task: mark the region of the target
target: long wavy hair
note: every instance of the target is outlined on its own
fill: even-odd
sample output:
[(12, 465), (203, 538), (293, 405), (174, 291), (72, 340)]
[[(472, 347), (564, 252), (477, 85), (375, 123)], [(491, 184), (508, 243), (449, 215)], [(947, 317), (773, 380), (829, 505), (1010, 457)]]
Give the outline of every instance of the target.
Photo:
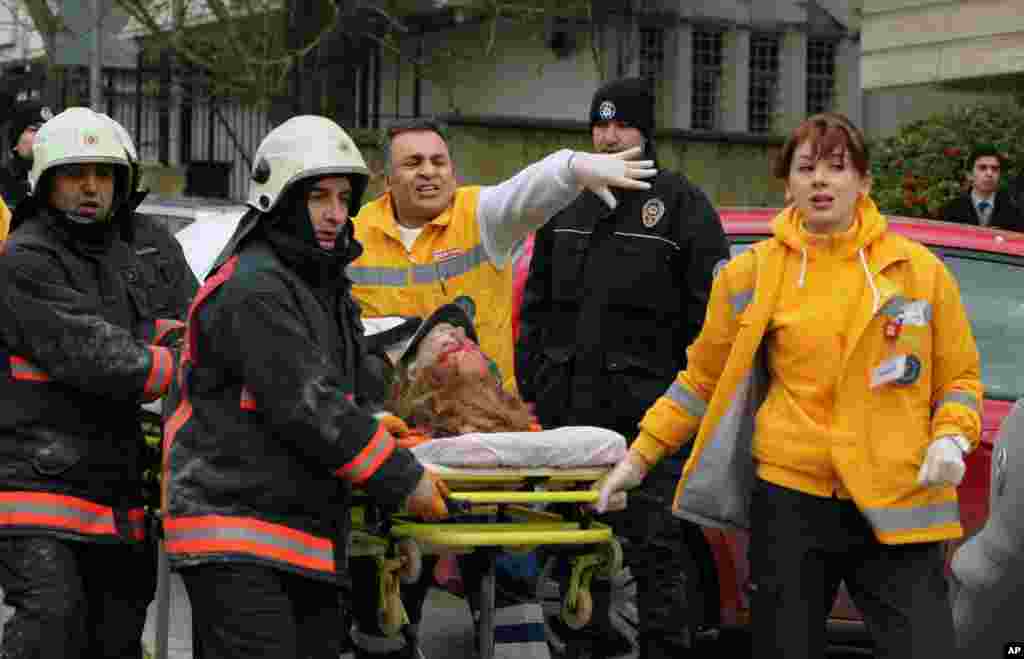
[(465, 374), (459, 373), (442, 375), (430, 367), (411, 372), (407, 369), (398, 369), (390, 409), (412, 427), (419, 427), (434, 437), (444, 437), (474, 432), (530, 431), (536, 429), (535, 421), (527, 406), (519, 397), (504, 390), (500, 381), (491, 374)]

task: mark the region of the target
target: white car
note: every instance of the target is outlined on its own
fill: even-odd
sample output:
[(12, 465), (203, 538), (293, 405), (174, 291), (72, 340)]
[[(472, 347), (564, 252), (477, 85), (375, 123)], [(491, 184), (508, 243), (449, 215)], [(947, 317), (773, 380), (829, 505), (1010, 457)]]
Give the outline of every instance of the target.
[(137, 208), (138, 212), (161, 220), (182, 246), (187, 261), (200, 283), (204, 280), (221, 249), (225, 246), (247, 208), (243, 203), (219, 199), (185, 197), (177, 198), (148, 198)]

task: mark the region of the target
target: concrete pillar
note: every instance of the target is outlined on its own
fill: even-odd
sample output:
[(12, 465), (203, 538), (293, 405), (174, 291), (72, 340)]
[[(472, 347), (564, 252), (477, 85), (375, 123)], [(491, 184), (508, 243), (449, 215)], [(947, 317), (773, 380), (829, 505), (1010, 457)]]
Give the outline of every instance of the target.
[(863, 128), (862, 124), (864, 104), (861, 82), (861, 51), (859, 39), (843, 38), (838, 45), (836, 52), (836, 93), (834, 106), (836, 110), (845, 114), (857, 126)]
[(672, 101), (671, 112), (667, 114), (670, 129), (687, 130), (692, 127), (693, 67), (693, 27), (688, 24), (682, 24), (674, 31), (675, 37), (674, 59), (667, 57), (666, 65), (671, 67), (675, 74), (672, 80)]
[(723, 70), (721, 96), (722, 128), (730, 132), (748, 132), (749, 128), (748, 102), (749, 94), (750, 62), (750, 30), (741, 28), (726, 32), (723, 36)]
[(808, 40), (807, 33), (800, 31), (788, 31), (783, 35), (780, 52), (780, 86), (779, 105), (775, 120), (772, 125), (772, 132), (779, 134), (787, 133), (797, 126), (807, 115), (807, 60)]

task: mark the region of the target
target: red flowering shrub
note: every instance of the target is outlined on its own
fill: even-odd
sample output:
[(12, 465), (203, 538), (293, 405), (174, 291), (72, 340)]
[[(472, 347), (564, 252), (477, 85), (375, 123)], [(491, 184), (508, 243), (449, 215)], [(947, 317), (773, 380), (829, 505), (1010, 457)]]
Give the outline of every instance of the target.
[(973, 148), (979, 144), (994, 144), (1005, 156), (1000, 185), (1005, 186), (1024, 171), (1024, 107), (1012, 104), (966, 106), (906, 124), (897, 135), (872, 143), (873, 196), (883, 212), (918, 217), (937, 217), (939, 209), (966, 189), (970, 165), (967, 161)]

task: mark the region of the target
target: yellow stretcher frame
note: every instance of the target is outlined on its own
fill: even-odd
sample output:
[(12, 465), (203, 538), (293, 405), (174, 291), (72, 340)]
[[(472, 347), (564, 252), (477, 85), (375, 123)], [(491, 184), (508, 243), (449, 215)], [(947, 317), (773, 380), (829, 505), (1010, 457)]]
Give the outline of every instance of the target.
[[(598, 501), (598, 491), (594, 486), (612, 467), (575, 468), (465, 469), (430, 465), (445, 481), (451, 492), (448, 499), (450, 518), (439, 522), (424, 522), (403, 514), (392, 515), (385, 524), (390, 549), (381, 556), (379, 540), (373, 553), (377, 558), (380, 589), (378, 616), (382, 631), (390, 635), (397, 634), (408, 620), (399, 596), (399, 581), (417, 579), (422, 554), (480, 552), (487, 558), (487, 567), (481, 581), (479, 634), (481, 659), (493, 658), (495, 578), (495, 559), (501, 551), (530, 551), (540, 546), (576, 546), (569, 559), (572, 568), (568, 587), (563, 598), (561, 617), (570, 627), (579, 628), (588, 623), (593, 611), (593, 600), (588, 586), (596, 574), (612, 578), (622, 570), (622, 549), (609, 526), (593, 520), (584, 506)], [(577, 519), (568, 519), (560, 514), (538, 510), (529, 506), (554, 503), (576, 505)], [(460, 522), (459, 518), (468, 515), (478, 519), (482, 515), (494, 515), (495, 522)], [(358, 535), (361, 519), (357, 514), (353, 522)]]

